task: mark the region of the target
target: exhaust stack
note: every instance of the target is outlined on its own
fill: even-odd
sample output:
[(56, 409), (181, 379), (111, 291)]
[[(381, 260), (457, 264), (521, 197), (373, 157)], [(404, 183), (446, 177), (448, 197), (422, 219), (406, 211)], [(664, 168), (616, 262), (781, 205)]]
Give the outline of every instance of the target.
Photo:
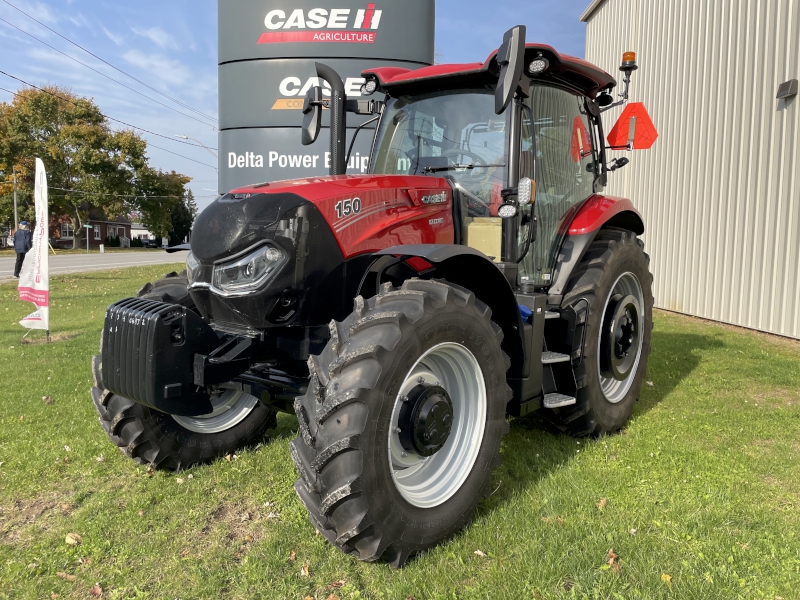
[(344, 84), (338, 73), (330, 66), (320, 63), (315, 63), (317, 75), (331, 86), (331, 98), (329, 106), (331, 119), (330, 136), (330, 150), (331, 156), (329, 175), (341, 175), (346, 173), (345, 154), (346, 117), (345, 105), (346, 97)]

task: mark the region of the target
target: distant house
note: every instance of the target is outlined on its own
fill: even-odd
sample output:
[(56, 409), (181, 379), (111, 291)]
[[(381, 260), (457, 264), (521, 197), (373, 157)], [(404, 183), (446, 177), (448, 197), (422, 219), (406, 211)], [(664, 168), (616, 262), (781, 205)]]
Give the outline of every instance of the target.
[(135, 222), (131, 224), (131, 239), (140, 239), (144, 242), (155, 241), (159, 246), (164, 245), (164, 239), (158, 237), (152, 234), (143, 224)]
[(78, 248), (86, 248), (86, 232), (89, 231), (89, 247), (97, 247), (105, 242), (106, 238), (117, 238), (130, 241), (132, 224), (130, 220), (122, 215), (112, 219), (97, 211), (92, 211), (83, 225), (91, 225), (91, 228), (84, 228), (76, 233), (68, 216), (52, 216), (50, 220), (50, 243), (55, 248), (72, 248), (76, 234), (79, 240)]

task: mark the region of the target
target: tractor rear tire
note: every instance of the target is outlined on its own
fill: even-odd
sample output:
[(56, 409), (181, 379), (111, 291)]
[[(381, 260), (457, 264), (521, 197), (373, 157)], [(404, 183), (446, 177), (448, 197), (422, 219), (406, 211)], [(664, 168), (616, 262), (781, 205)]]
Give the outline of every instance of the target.
[[(95, 385), (90, 392), (102, 426), (110, 440), (127, 456), (139, 464), (147, 464), (161, 470), (181, 471), (197, 464), (208, 463), (219, 457), (231, 454), (245, 447), (254, 445), (264, 440), (267, 430), (275, 428), (277, 422), (276, 413), (254, 397), (232, 389), (225, 391), (217, 402), (221, 408), (229, 408), (211, 417), (180, 417), (160, 412), (112, 393), (103, 387), (101, 356), (95, 356), (92, 363)], [(196, 310), (188, 290), (188, 282), (184, 271), (179, 274), (174, 272), (155, 282), (145, 284), (138, 293), (137, 297), (175, 304)]]
[[(505, 408), (512, 395), (505, 376), (511, 362), (501, 349), (502, 331), (491, 319), (491, 310), (466, 289), (444, 282), (410, 279), (397, 289), (386, 283), (376, 297), (366, 300), (356, 297), (354, 312), (341, 323), (330, 322), (331, 338), (321, 355), (309, 358), (310, 382), (308, 392), (294, 402), (301, 435), (290, 444), (291, 454), (300, 475), (295, 488), (317, 530), (333, 545), (363, 561), (383, 560), (400, 568), (408, 558), (441, 542), (471, 522), (478, 502), (490, 493), (491, 474), (500, 461), (500, 439), (509, 430)], [(426, 402), (446, 402), (449, 398), (452, 411), (441, 428), (422, 431), (416, 416)], [(429, 415), (442, 415), (431, 408)]]
[[(561, 306), (562, 310), (585, 301), (589, 302), (582, 362), (573, 369), (577, 386), (576, 404), (558, 409), (544, 409), (545, 417), (559, 429), (574, 436), (600, 436), (620, 430), (630, 418), (644, 379), (650, 350), (653, 300), (649, 257), (644, 251), (644, 244), (633, 232), (608, 227), (600, 231), (589, 247), (566, 287)], [(619, 323), (630, 323), (624, 331)], [(615, 372), (612, 361), (619, 363)], [(619, 356), (614, 354), (619, 343)]]

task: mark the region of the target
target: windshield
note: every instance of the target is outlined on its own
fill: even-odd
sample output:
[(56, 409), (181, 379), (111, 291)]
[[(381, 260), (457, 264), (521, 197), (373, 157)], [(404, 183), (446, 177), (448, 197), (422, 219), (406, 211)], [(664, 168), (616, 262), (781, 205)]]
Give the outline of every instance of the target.
[(506, 181), (507, 149), (507, 134), (506, 115), (496, 115), (494, 93), (487, 88), (447, 91), (388, 99), (377, 135), (373, 173), (387, 174), (447, 176), (486, 205), (487, 212), (501, 203), (501, 193)]

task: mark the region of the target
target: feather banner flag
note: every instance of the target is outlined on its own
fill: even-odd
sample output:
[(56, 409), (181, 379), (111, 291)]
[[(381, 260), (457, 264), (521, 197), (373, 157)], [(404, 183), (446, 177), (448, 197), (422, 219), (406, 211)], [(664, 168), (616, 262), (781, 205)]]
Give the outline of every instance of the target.
[(46, 174), (43, 162), (37, 157), (35, 173), (35, 203), (36, 225), (32, 235), (32, 249), (26, 256), (20, 276), (18, 286), (20, 300), (33, 302), (36, 308), (35, 312), (20, 321), (21, 326), (31, 329), (45, 330), (49, 333), (49, 263), (48, 250), (49, 244), (48, 191)]

